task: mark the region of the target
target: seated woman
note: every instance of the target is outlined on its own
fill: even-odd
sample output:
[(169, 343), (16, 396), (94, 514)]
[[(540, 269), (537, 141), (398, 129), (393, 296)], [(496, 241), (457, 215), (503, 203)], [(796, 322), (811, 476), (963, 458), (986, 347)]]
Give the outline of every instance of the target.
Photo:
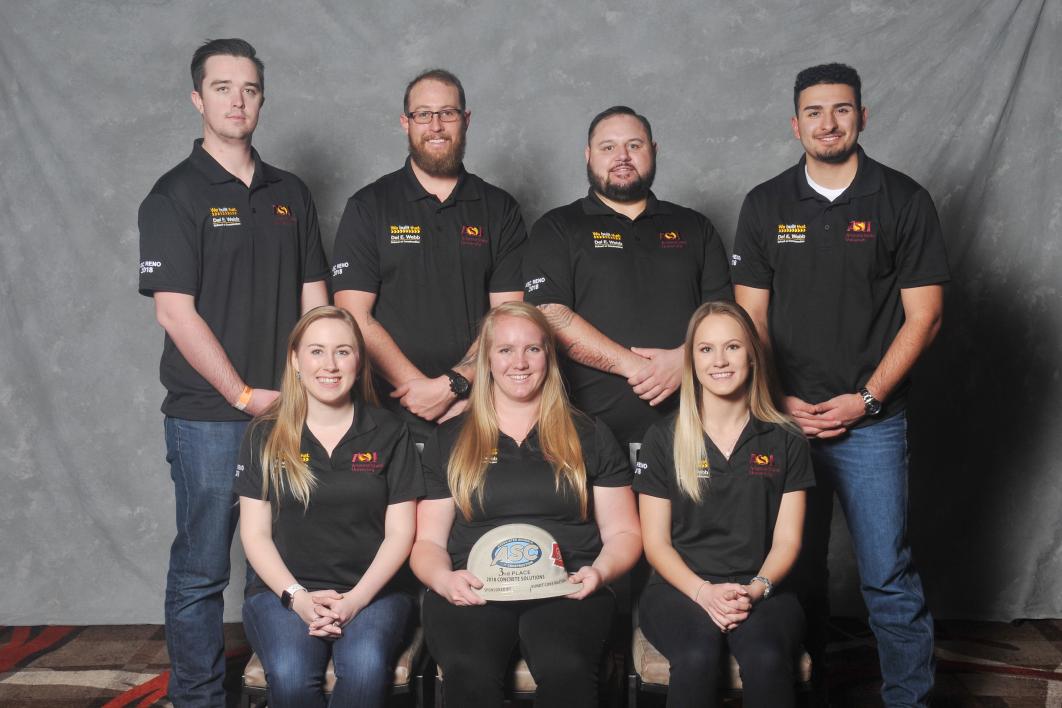
[[(411, 559), (413, 571), (430, 589), (424, 600), (423, 620), (428, 648), (443, 670), (446, 707), (489, 708), (502, 705), (505, 676), (518, 643), (537, 685), (536, 707), (597, 706), (597, 676), (614, 611), (615, 599), (605, 585), (628, 571), (640, 556), (641, 545), (628, 461), (608, 428), (570, 409), (560, 376), (554, 337), (543, 315), (532, 305), (511, 301), (495, 308), (485, 317), (478, 342), (475, 381), (466, 413), (441, 425), (426, 445), (423, 456), (427, 494), (418, 506), (418, 532)], [(571, 583), (582, 583), (581, 589), (569, 595), (545, 599), (487, 602), (475, 591), (484, 584), (466, 568), (471, 547), (487, 531), (508, 523), (530, 523), (550, 533), (558, 544)]]
[(741, 667), (745, 706), (793, 706), (794, 666), (803, 632), (803, 612), (794, 594), (775, 590), (793, 566), (800, 548), (806, 489), (814, 484), (808, 444), (793, 423), (773, 405), (769, 391), (766, 356), (748, 314), (732, 303), (716, 302), (703, 305), (692, 316), (685, 342), (685, 360), (678, 413), (650, 428), (642, 445), (634, 488), (640, 495), (641, 523), (646, 555), (654, 571), (639, 603), (640, 623), (647, 638), (671, 663), (668, 707), (714, 705), (717, 700), (720, 655), (727, 645)]
[(242, 613), (248, 638), (263, 665), (269, 687), (269, 706), (324, 706), (323, 679), (330, 657), (334, 662), (336, 682), (331, 706), (383, 706), (393, 677), (393, 662), (405, 638), (413, 603), (414, 578), (400, 574), (415, 537), (415, 499), (424, 493), (417, 452), (404, 423), (376, 406), (364, 343), (357, 325), (345, 310), (327, 306), (312, 310), (299, 321), (289, 339), (289, 355), (278, 400), (248, 428), (236, 473), (235, 492), (240, 496), (241, 538), (246, 555), (257, 576), (250, 581)]

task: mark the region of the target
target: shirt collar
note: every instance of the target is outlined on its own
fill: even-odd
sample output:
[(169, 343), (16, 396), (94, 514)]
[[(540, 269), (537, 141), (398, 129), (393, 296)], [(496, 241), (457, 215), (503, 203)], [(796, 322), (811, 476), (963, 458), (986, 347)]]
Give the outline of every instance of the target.
[[(404, 176), (403, 189), (407, 201), (413, 202), (429, 198), (437, 201), (437, 197), (426, 190), (416, 177), (411, 165), (411, 157), (407, 156), (402, 171)], [(457, 184), (453, 191), (444, 204), (456, 201), (469, 201), (481, 199), (479, 187), (473, 180), (468, 179), (469, 175), (462, 164), (460, 171)]]
[[(360, 399), (354, 399), (354, 417), (350, 427), (333, 450), (333, 453), (349, 441), (355, 438), (368, 433), (377, 428), (379, 424), (374, 414), (373, 408), (364, 404)], [(304, 423), (302, 434), (304, 448), (314, 438), (306, 423)]]
[[(858, 164), (856, 176), (846, 190), (833, 201), (834, 205), (847, 203), (853, 198), (875, 194), (881, 188), (881, 173), (879, 165), (867, 156), (860, 145), (856, 149)], [(795, 169), (796, 190), (799, 200), (812, 199), (826, 203), (827, 199), (810, 187), (805, 175), (806, 163), (806, 155), (802, 155)]]
[[(590, 187), (587, 195), (582, 201), (584, 213), (591, 215), (611, 215), (626, 219), (625, 215), (619, 213), (604, 203), (594, 189)], [(650, 189), (645, 209), (635, 220), (652, 216), (656, 214), (670, 211), (663, 203), (659, 202), (654, 193)]]
[[(239, 180), (236, 176), (229, 172), (208, 153), (203, 147), (203, 138), (194, 140), (193, 148), (189, 159), (194, 166), (207, 177), (211, 184), (220, 184)], [(251, 185), (252, 190), (266, 183), (276, 182), (282, 180), (282, 173), (269, 165), (263, 162), (256, 150), (252, 146), (251, 153), (255, 165)]]

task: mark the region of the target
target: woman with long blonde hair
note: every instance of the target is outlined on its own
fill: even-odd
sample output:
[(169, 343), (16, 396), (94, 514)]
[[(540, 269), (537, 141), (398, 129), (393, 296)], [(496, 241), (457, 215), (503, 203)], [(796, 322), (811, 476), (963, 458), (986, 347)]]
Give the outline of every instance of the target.
[(234, 491), (240, 496), (241, 540), (255, 575), (248, 586), (243, 612), (247, 637), (266, 670), (270, 706), (324, 706), (329, 701), (323, 692), (325, 670), (331, 658), (337, 678), (330, 705), (383, 706), (393, 673), (393, 663), (407, 631), (413, 606), (414, 582), (400, 573), (414, 540), (416, 498), (423, 494), (423, 480), (416, 451), (406, 426), (392, 414), (377, 408), (361, 333), (352, 317), (342, 309), (324, 305), (304, 314), (289, 337), (288, 356), (279, 398), (250, 426), (241, 451)]
[(804, 616), (795, 596), (778, 587), (792, 568), (800, 549), (805, 503), (805, 489), (814, 485), (808, 445), (796, 426), (775, 406), (771, 394), (767, 355), (746, 312), (732, 302), (705, 303), (694, 313), (687, 331), (679, 409), (675, 415), (649, 429), (641, 449), (635, 486), (639, 499), (645, 554), (654, 571), (639, 603), (640, 624), (646, 636), (671, 662), (668, 707), (714, 705), (717, 699), (720, 654), (727, 646), (741, 667), (746, 707), (794, 705), (793, 671), (803, 632)]
[[(537, 684), (536, 706), (596, 706), (597, 674), (615, 603), (606, 585), (627, 572), (639, 558), (641, 547), (629, 464), (608, 428), (571, 409), (561, 380), (554, 337), (540, 310), (522, 302), (509, 302), (492, 309), (482, 323), (469, 409), (461, 416), (441, 425), (426, 445), (423, 457), (427, 493), (418, 506), (418, 532), (411, 559), (413, 570), (430, 591), (424, 599), (423, 620), (429, 651), (443, 669), (446, 706), (486, 708), (502, 705), (504, 677), (515, 647), (520, 644)], [(523, 601), (487, 602), (477, 592), (484, 583), (465, 567), (473, 544), (492, 528), (511, 523), (533, 524), (554, 536), (570, 580), (583, 586), (566, 596)]]

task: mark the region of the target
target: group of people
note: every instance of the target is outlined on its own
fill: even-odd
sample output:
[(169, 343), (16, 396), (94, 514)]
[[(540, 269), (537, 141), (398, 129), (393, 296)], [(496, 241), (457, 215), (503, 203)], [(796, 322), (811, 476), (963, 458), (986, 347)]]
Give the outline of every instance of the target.
[[(140, 292), (151, 297), (166, 335), (161, 365), (167, 450), (178, 514), (164, 604), (175, 706), (224, 705), (223, 596), (236, 521), (250, 567), (243, 613), (247, 634), (266, 671), (272, 705), (326, 705), (322, 676), (330, 658), (337, 674), (331, 705), (382, 705), (395, 659), (417, 614), (417, 590), (427, 586), (420, 608), (428, 649), (443, 670), (447, 705), (498, 706), (511, 654), (518, 645), (535, 678), (539, 705), (594, 705), (601, 659), (617, 607), (611, 586), (645, 556), (653, 570), (638, 606), (645, 636), (672, 662), (668, 706), (703, 705), (715, 695), (719, 652), (728, 647), (742, 667), (747, 705), (792, 705), (794, 657), (805, 644), (822, 679), (828, 615), (826, 551), (835, 492), (847, 518), (881, 662), (886, 705), (924, 706), (934, 679), (932, 623), (906, 540), (906, 398), (911, 368), (939, 330), (948, 267), (933, 200), (915, 181), (868, 158), (857, 143), (867, 119), (857, 72), (841, 63), (810, 67), (796, 77), (792, 131), (805, 150), (799, 164), (750, 191), (742, 207), (731, 257), (707, 217), (652, 194), (657, 148), (648, 118), (617, 105), (592, 119), (585, 149), (588, 195), (542, 216), (527, 235), (517, 201), (462, 167), (470, 113), (460, 81), (448, 70), (430, 69), (408, 82), (399, 119), (410, 145), (405, 166), (354, 193), (343, 211), (328, 270), (311, 193), (298, 177), (263, 162), (250, 144), (264, 98), (264, 68), (252, 45), (238, 38), (208, 41), (192, 57), (192, 100), (204, 123), (190, 156), (161, 178), (140, 207)], [(530, 523), (553, 534), (574, 592), (548, 600), (485, 601), (467, 559), (480, 536), (509, 523)], [(641, 446), (633, 470), (627, 451)]]

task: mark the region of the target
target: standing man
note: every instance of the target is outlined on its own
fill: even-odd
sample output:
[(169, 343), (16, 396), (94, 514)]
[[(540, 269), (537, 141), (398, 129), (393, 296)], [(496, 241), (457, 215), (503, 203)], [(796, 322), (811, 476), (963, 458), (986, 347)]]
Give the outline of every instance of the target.
[(172, 668), (168, 693), (175, 706), (224, 706), (223, 593), (229, 578), (229, 551), (236, 520), (232, 483), (240, 444), (247, 421), (274, 401), (286, 355), (286, 338), (302, 312), (327, 302), (327, 268), (320, 242), (316, 210), (307, 187), (295, 176), (264, 163), (250, 144), (264, 99), (264, 68), (253, 47), (241, 38), (206, 42), (193, 54), (191, 103), (202, 116), (203, 138), (195, 142), (190, 156), (158, 180), (140, 207), (140, 293), (154, 298), (156, 317), (166, 332), (160, 375), (167, 392), (163, 405), (168, 460), (175, 489), (177, 535), (172, 545), (165, 600), (166, 638)]
[(826, 563), (833, 493), (837, 493), (854, 542), (863, 594), (877, 641), (883, 682), (882, 695), (887, 706), (924, 706), (934, 681), (933, 626), (906, 537), (907, 491), (906, 410), (910, 370), (938, 333), (942, 317), (942, 284), (950, 278), (939, 221), (930, 195), (910, 178), (868, 158), (856, 142), (867, 121), (858, 72), (843, 64), (827, 64), (800, 71), (795, 83), (792, 131), (806, 152), (797, 165), (750, 191), (741, 210), (732, 261), (737, 301), (753, 316), (762, 337), (772, 343), (788, 410), (811, 440), (817, 485), (809, 494), (803, 578), (812, 584), (806, 605), (809, 616), (809, 648), (820, 672), (823, 666), (828, 615)]
[(669, 398), (681, 383), (682, 345), (690, 316), (703, 301), (733, 298), (725, 250), (713, 224), (700, 213), (656, 198), (651, 189), (655, 174), (656, 149), (648, 119), (627, 106), (614, 106), (597, 115), (590, 124), (585, 156), (590, 187), (587, 197), (548, 212), (534, 226), (524, 262), (525, 298), (540, 307), (551, 322), (567, 355), (565, 370), (574, 404), (589, 414), (603, 418), (623, 445), (640, 441), (647, 427), (676, 408), (678, 398)]
[(465, 136), (470, 122), (463, 87), (455, 74), (434, 68), (415, 77), (406, 88), (400, 124), (408, 137), (409, 154), (404, 167), (361, 189), (348, 200), (335, 240), (332, 270), (336, 304), (348, 310), (361, 326), (384, 403), (404, 417), (418, 442), (424, 442), (435, 425), (464, 409), (474, 368), (470, 357), (480, 318), (494, 305), (522, 298), (519, 254), (527, 236), (518, 204), (509, 194), (464, 170)]

